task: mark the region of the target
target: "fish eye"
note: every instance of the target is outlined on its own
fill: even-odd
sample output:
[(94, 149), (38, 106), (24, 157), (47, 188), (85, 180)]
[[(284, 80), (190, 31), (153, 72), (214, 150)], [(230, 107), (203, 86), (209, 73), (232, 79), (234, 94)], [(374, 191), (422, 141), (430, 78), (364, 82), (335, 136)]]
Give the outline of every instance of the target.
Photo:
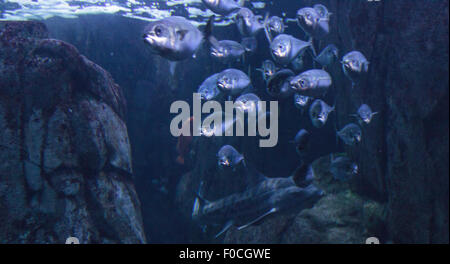
[(156, 26), (154, 30), (155, 33), (159, 38), (162, 34), (162, 28), (160, 26)]

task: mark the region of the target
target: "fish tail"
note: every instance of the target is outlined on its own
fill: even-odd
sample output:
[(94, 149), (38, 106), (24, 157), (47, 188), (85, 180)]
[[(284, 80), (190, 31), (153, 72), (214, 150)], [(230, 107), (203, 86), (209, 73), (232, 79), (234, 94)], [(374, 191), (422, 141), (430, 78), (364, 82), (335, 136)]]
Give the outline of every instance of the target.
[(215, 18), (215, 15), (212, 15), (209, 19), (207, 23), (203, 33), (204, 33), (204, 38), (209, 41), (211, 41), (210, 40), (212, 36), (213, 27)]
[(195, 199), (192, 211), (192, 215), (191, 215), (193, 219), (197, 218), (199, 215), (201, 208), (203, 208), (204, 205), (208, 203), (208, 201), (207, 200), (203, 198), (203, 191), (204, 183), (202, 180), (200, 183), (199, 189), (196, 195), (196, 199)]

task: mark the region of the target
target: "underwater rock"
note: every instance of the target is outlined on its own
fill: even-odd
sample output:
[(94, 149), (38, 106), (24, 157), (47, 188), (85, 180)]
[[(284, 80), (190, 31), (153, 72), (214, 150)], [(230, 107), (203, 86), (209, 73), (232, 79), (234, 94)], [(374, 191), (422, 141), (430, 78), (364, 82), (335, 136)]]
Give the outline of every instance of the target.
[(47, 32), (44, 24), (36, 22), (0, 22), (0, 161), (0, 233), (0, 243), (64, 243), (69, 236), (77, 237), (81, 243), (145, 243), (139, 202), (132, 179), (131, 151), (125, 121), (125, 101), (120, 88), (107, 72), (78, 53), (74, 47), (64, 42), (47, 38)]
[[(330, 10), (338, 10), (335, 22), (341, 31), (332, 37), (332, 41), (343, 39), (341, 49), (347, 51), (359, 48), (371, 61), (367, 78), (352, 90), (350, 81), (336, 87), (341, 95), (336, 102), (338, 123), (342, 126), (350, 121), (349, 116), (365, 99), (375, 109), (382, 109), (379, 116), (370, 123), (371, 127), (363, 127), (364, 141), (356, 151), (346, 147), (351, 156), (360, 166), (361, 181), (360, 186), (366, 195), (382, 201), (389, 201), (388, 219), (389, 239), (394, 243), (449, 243), (449, 168), (448, 157), (449, 81), (448, 77), (449, 61), (448, 1), (429, 2), (425, 6), (422, 1), (407, 1), (401, 2), (383, 1), (378, 5), (365, 5), (352, 1), (330, 1)], [(409, 18), (421, 16), (425, 19), (413, 20)]]

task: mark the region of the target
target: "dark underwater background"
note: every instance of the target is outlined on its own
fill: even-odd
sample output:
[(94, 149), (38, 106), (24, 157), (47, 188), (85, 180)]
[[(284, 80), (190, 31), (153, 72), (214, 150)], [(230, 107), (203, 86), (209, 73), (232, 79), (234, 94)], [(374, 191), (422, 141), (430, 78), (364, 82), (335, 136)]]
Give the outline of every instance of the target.
[[(332, 12), (329, 35), (321, 42), (319, 50), (332, 42), (338, 47), (341, 55), (353, 50), (360, 50), (370, 62), (369, 72), (359, 87), (353, 89), (337, 63), (329, 71), (333, 78), (333, 90), (323, 99), (330, 105), (336, 104), (336, 112), (332, 113), (325, 127), (316, 130), (307, 116), (294, 107), (292, 98), (280, 101), (279, 142), (275, 148), (259, 148), (256, 138), (224, 138), (219, 142), (194, 145), (195, 157), (183, 166), (175, 163), (177, 139), (170, 134), (169, 124), (174, 116), (169, 111), (171, 103), (177, 100), (192, 101), (192, 94), (207, 77), (228, 67), (211, 58), (204, 47), (195, 59), (179, 62), (173, 78), (166, 60), (152, 54), (140, 36), (148, 22), (115, 15), (82, 15), (75, 19), (52, 18), (36, 23), (0, 22), (0, 207), (0, 243), (61, 243), (69, 236), (79, 236), (84, 243), (361, 243), (368, 237), (376, 236), (384, 243), (449, 243), (449, 153), (448, 1), (405, 0), (372, 2), (347, 0), (309, 1), (276, 0), (255, 13), (294, 16), (299, 8), (321, 2)], [(313, 208), (271, 218), (258, 225), (241, 231), (231, 230), (222, 238), (214, 239), (214, 230), (205, 232), (189, 218), (199, 182), (214, 175), (215, 154), (221, 145), (232, 144), (261, 172), (268, 177), (288, 177), (300, 165), (300, 159), (290, 142), (301, 127), (311, 131), (311, 150), (306, 158), (308, 162), (314, 162), (319, 185), (328, 192)], [(352, 121), (352, 115), (364, 101), (379, 113), (369, 126), (363, 127), (363, 142), (356, 147), (349, 147), (336, 140), (335, 126), (339, 128)], [(270, 56), (264, 34), (258, 36), (258, 52), (233, 65), (247, 73), (249, 66), (253, 85), (262, 100), (271, 100), (264, 90), (265, 83), (257, 69)], [(350, 183), (340, 183), (329, 179), (327, 154), (345, 152), (360, 165), (360, 175)], [(211, 199), (230, 193), (235, 186), (226, 179), (215, 179)], [(221, 39), (241, 39), (236, 26), (214, 27), (214, 35)], [(289, 23), (287, 33), (302, 39), (307, 38), (295, 23)], [(44, 42), (48, 38), (61, 40), (75, 47), (52, 41)], [(103, 68), (105, 72), (78, 54)], [(132, 151), (127, 151), (126, 140)]]

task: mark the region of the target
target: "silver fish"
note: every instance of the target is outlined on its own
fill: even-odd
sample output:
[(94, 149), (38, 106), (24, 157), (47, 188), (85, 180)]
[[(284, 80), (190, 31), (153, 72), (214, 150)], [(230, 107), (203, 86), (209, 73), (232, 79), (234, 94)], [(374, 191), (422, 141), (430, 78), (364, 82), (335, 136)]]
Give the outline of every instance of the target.
[(335, 107), (332, 107), (327, 104), (323, 101), (319, 99), (316, 99), (311, 105), (309, 111), (309, 115), (313, 125), (317, 128), (323, 127), (327, 121), (330, 112), (334, 111)]
[(353, 83), (357, 82), (361, 75), (368, 72), (369, 66), (369, 62), (366, 58), (361, 52), (357, 51), (353, 51), (348, 53), (343, 57), (341, 62), (343, 70), (345, 74), (352, 82)]
[(320, 39), (326, 36), (329, 32), (329, 17), (323, 17), (318, 13), (316, 9), (310, 7), (306, 7), (297, 11), (297, 22), (301, 29), (302, 28), (305, 33), (314, 38)]
[(198, 89), (197, 93), (199, 93), (202, 99), (207, 101), (216, 99), (220, 94), (220, 90), (218, 89), (217, 84), (219, 74), (214, 74), (206, 79), (200, 86)]
[(223, 92), (228, 95), (234, 96), (242, 94), (243, 91), (251, 85), (250, 78), (243, 72), (239, 70), (235, 69), (228, 69), (219, 73), (217, 84), (218, 88)]
[(278, 69), (277, 68), (274, 62), (270, 60), (265, 60), (262, 65), (262, 66), (263, 67), (256, 69), (262, 73), (263, 77), (264, 80), (267, 81), (273, 76)]
[(203, 121), (201, 125), (198, 129), (200, 130), (200, 135), (206, 137), (210, 138), (211, 137), (222, 136), (230, 134), (234, 134), (234, 128), (237, 131), (242, 131), (244, 128), (244, 120), (241, 119), (239, 115), (233, 116), (235, 115), (224, 112), (220, 111), (221, 112), (214, 112), (206, 117)]
[(237, 61), (242, 58), (246, 51), (245, 47), (241, 45), (241, 44), (235, 41), (229, 40), (223, 40), (219, 41), (213, 41), (210, 43), (214, 43), (211, 47), (211, 55), (220, 61), (224, 63), (229, 63), (235, 61)]
[(280, 34), (271, 42), (270, 46), (272, 55), (275, 61), (280, 64), (286, 66), (289, 64), (300, 55), (304, 53), (307, 49), (311, 47), (311, 43), (303, 41), (292, 36), (284, 34)]
[(224, 145), (226, 146), (221, 147), (217, 154), (218, 164), (219, 168), (223, 169), (226, 168), (231, 168), (235, 170), (237, 166), (241, 163), (245, 165), (244, 156), (238, 152), (235, 148), (230, 145)]
[(309, 104), (314, 98), (312, 97), (306, 96), (296, 93), (294, 95), (294, 105), (299, 109), (303, 111)]
[(258, 102), (260, 102), (260, 98), (256, 95), (253, 93), (248, 93), (240, 96), (235, 100), (235, 104), (238, 105), (237, 109), (239, 109), (243, 112), (248, 113), (255, 113), (255, 115), (258, 111)]
[(222, 15), (227, 16), (240, 10), (240, 9), (243, 5), (245, 1), (246, 0), (202, 0), (202, 1), (206, 6), (209, 9), (215, 13), (218, 14)]
[(326, 71), (318, 69), (313, 69), (304, 72), (290, 80), (290, 84), (291, 88), (295, 90), (297, 93), (308, 96), (319, 97), (325, 95), (329, 88), (332, 84), (332, 80), (330, 75)]
[(322, 65), (322, 67), (326, 67), (331, 65), (335, 62), (336, 62), (339, 57), (338, 53), (339, 53), (337, 48), (334, 44), (330, 44), (325, 48), (324, 48), (320, 54), (314, 59), (316, 61)]
[(372, 112), (371, 108), (366, 104), (362, 104), (357, 111), (357, 114), (353, 115), (356, 116), (359, 120), (359, 121), (363, 123), (368, 124), (371, 122), (374, 115), (378, 114), (378, 112)]
[(252, 11), (250, 9), (246, 8), (241, 8), (237, 14), (236, 17), (236, 24), (241, 35), (244, 36), (254, 36), (264, 29), (263, 17), (262, 16), (254, 15)]
[(191, 24), (185, 17), (173, 16), (150, 23), (146, 28), (143, 36), (145, 42), (149, 45), (155, 53), (171, 61), (180, 61), (192, 57), (199, 48), (204, 39), (205, 38), (209, 38), (211, 25), (212, 25), (212, 19), (210, 19), (205, 31), (205, 35), (197, 28)]
[(282, 69), (274, 74), (269, 80), (267, 84), (267, 93), (273, 97), (278, 98), (286, 98), (292, 95), (293, 91), (290, 87), (289, 82), (291, 78), (295, 75), (291, 70), (287, 69)]
[(324, 196), (324, 192), (312, 184), (303, 188), (296, 185), (293, 177), (285, 178), (268, 178), (260, 174), (260, 180), (245, 191), (233, 194), (214, 201), (208, 201), (199, 195), (195, 201), (192, 212), (192, 218), (196, 221), (207, 224), (219, 224), (223, 225), (222, 230), (215, 236), (218, 237), (223, 234), (232, 226), (237, 226), (238, 230), (241, 230), (259, 222), (270, 215), (311, 208), (318, 200)]
[(308, 146), (309, 146), (310, 134), (307, 130), (303, 129), (301, 129), (296, 135), (294, 139), (294, 143), (296, 148), (296, 150), (299, 155), (304, 155), (307, 150)]
[(362, 132), (361, 128), (357, 125), (353, 123), (349, 123), (351, 124), (348, 124), (339, 131), (337, 133), (338, 136), (342, 139), (345, 144), (352, 146), (362, 141)]
[(285, 29), (286, 28), (284, 24), (283, 19), (277, 16), (273, 16), (269, 18), (268, 22), (268, 26), (271, 33), (273, 32), (277, 34), (281, 34), (284, 33)]
[(330, 169), (329, 169), (331, 173), (336, 180), (344, 181), (348, 181), (350, 180), (359, 173), (359, 169), (358, 165), (349, 158), (346, 156), (335, 156), (331, 153), (330, 162)]

